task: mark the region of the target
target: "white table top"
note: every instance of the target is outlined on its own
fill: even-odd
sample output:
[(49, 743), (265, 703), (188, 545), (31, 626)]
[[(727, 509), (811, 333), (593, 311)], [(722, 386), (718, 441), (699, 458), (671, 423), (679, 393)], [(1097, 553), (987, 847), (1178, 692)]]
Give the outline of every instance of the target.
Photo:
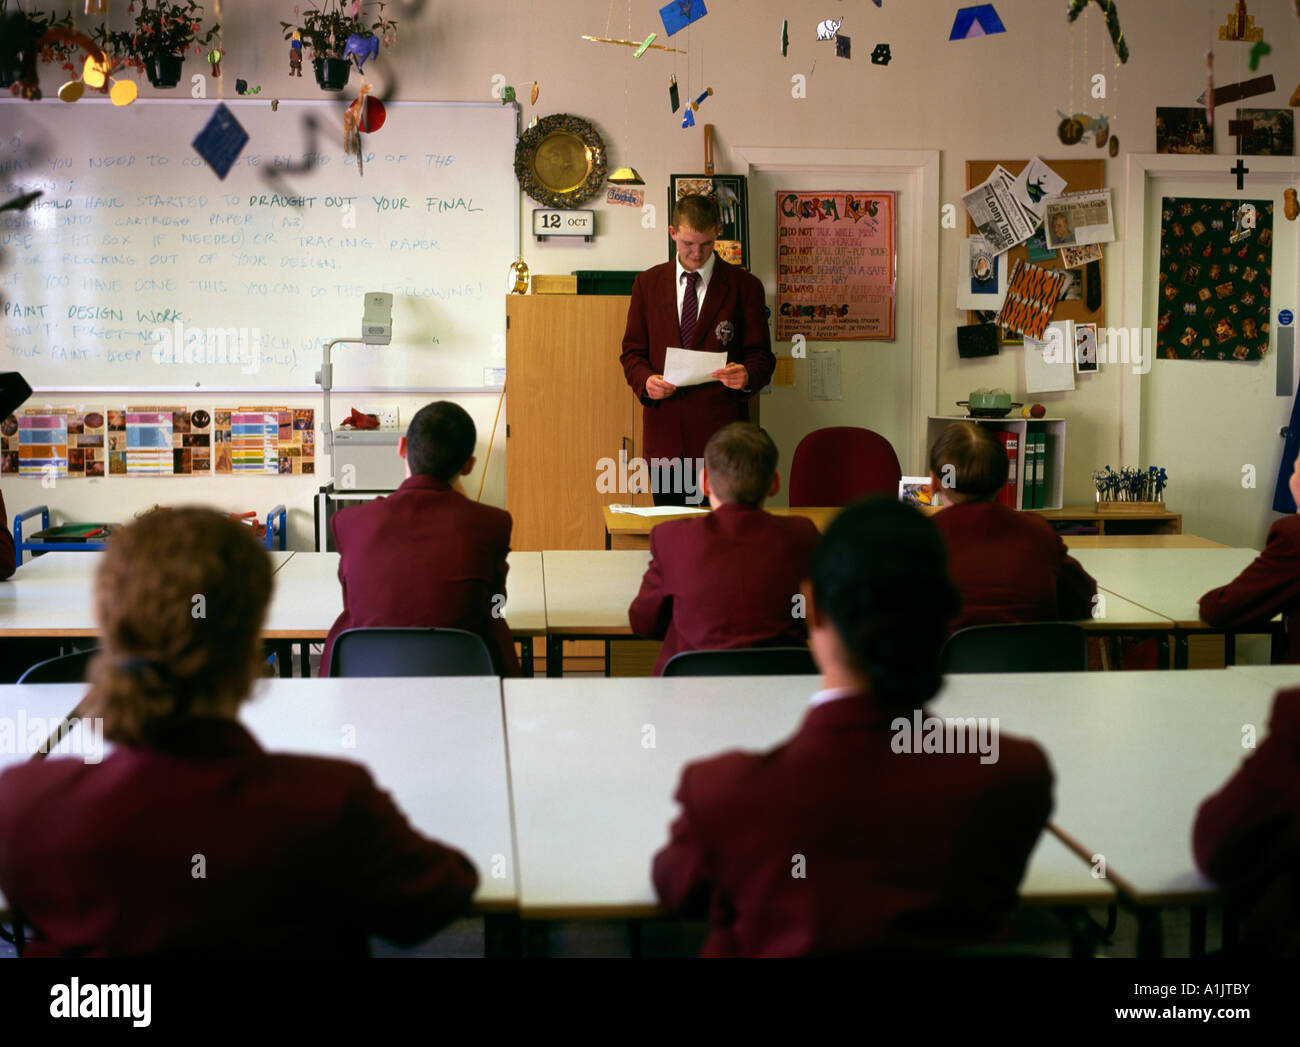
[(1082, 856), (1104, 855), (1109, 878), (1126, 894), (1143, 904), (1189, 904), (1213, 899), (1216, 890), (1196, 869), (1191, 848), (1191, 831), (1198, 806), (1234, 773), (1248, 752), (1241, 747), (1243, 723), (1255, 723), (1259, 737), (1264, 734), (1274, 687), (1247, 670), (1219, 670), (950, 676), (932, 706), (935, 715), (998, 717), (1000, 730), (1036, 739), (1048, 754), (1056, 776), (1054, 830)]
[[(463, 850), (478, 868), (480, 881), (474, 904), (485, 910), (513, 909), (516, 899), (516, 866), (511, 829), (511, 810), (498, 679), (488, 677), (467, 678), (315, 679), (268, 679), (260, 682), (255, 695), (242, 709), (240, 718), (265, 749), (346, 759), (364, 764), (419, 832)], [(79, 744), (80, 731), (75, 729), (55, 751)]]
[[(504, 690), (517, 841), (521, 871), (520, 910), (525, 917), (636, 917), (659, 911), (650, 874), (653, 855), (667, 840), (669, 825), (678, 812), (673, 796), (684, 762), (730, 748), (766, 749), (796, 731), (815, 683), (807, 677), (753, 677), (738, 689), (735, 678), (567, 678), (563, 680), (504, 680)], [(1046, 904), (1109, 904), (1115, 897), (1113, 885), (1092, 877), (1088, 866), (1049, 833), (1042, 834), (1020, 892), (1023, 900)], [(647, 724), (655, 729), (654, 749), (641, 745)]]
[(1300, 687), (1300, 665), (1290, 664), (1281, 664), (1277, 665), (1238, 665), (1228, 668), (1229, 672), (1242, 675), (1261, 682), (1279, 690)]
[[(339, 553), (298, 552), (275, 577), (275, 589), (263, 631), (265, 636), (293, 638), (324, 638), (342, 610), (342, 592), (338, 578)], [(543, 581), (542, 553), (534, 551), (513, 551), (508, 554), (507, 599), (503, 610), (513, 635), (543, 635), (546, 629), (546, 608)]]
[[(0, 636), (92, 636), (97, 634), (92, 595), (94, 575), (102, 553), (95, 551), (69, 551), (48, 553), (25, 561), (10, 579), (0, 583)], [(291, 551), (273, 551), (271, 555), (275, 573), (279, 572), (295, 554)]]
[(1097, 580), (1098, 586), (1188, 627), (1200, 624), (1198, 605), (1199, 598), (1211, 589), (1227, 584), (1259, 555), (1255, 550), (1238, 548), (1155, 549), (1073, 549), (1070, 554)]
[[(46, 739), (58, 725), (77, 705), (86, 690), (81, 684), (61, 685), (0, 685), (0, 720), (4, 721), (3, 730), (13, 739), (11, 744), (0, 745), (0, 774), (12, 766), (31, 760), (35, 747)], [(6, 913), (9, 906), (0, 892), (0, 913)], [(91, 748), (84, 753), (92, 759), (102, 755)], [(86, 740), (93, 746), (93, 740), (89, 735)], [(58, 554), (75, 556), (79, 553)]]

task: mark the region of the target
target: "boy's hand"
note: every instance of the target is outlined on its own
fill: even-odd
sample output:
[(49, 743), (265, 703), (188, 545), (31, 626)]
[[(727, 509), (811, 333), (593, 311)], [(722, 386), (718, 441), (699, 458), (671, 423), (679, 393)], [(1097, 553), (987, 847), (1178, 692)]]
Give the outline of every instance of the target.
[(723, 368), (712, 372), (712, 377), (719, 380), (726, 387), (737, 390), (745, 388), (749, 380), (747, 371), (743, 364), (737, 363), (729, 363)]
[(647, 379), (645, 389), (648, 396), (652, 399), (657, 400), (666, 398), (672, 395), (677, 391), (677, 387), (665, 381), (661, 375), (655, 375)]

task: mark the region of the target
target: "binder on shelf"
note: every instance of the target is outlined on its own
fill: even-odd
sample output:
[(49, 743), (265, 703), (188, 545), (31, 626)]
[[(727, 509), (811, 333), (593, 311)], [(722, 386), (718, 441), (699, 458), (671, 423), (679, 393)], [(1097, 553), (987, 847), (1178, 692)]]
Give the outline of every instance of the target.
[(1006, 482), (997, 499), (998, 503), (1009, 507), (1013, 509), (1017, 508), (1017, 483), (1019, 440), (1018, 433), (1013, 429), (1002, 429), (994, 431), (1003, 446), (1008, 459), (1008, 472)]
[(1046, 443), (1046, 436), (1044, 431), (1040, 430), (1036, 435), (1036, 449), (1035, 500), (1035, 508), (1042, 510), (1045, 506)]

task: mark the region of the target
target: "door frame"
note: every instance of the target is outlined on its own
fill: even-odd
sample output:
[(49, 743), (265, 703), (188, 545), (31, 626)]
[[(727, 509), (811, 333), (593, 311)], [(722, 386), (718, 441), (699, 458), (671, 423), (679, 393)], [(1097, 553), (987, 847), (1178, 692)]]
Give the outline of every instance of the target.
[(941, 219), (940, 204), (940, 150), (848, 149), (813, 147), (736, 146), (731, 151), (747, 175), (779, 173), (825, 174), (839, 185), (846, 185), (845, 178), (869, 178), (874, 175), (905, 176), (909, 189), (899, 208), (910, 202), (910, 216), (917, 231), (909, 266), (898, 268), (897, 280), (911, 280), (914, 289), (911, 324), (915, 344), (911, 348), (911, 387), (906, 426), (911, 446), (898, 449), (901, 461), (924, 461), (928, 452), (925, 442), (927, 416), (936, 412), (938, 399), (939, 249)]

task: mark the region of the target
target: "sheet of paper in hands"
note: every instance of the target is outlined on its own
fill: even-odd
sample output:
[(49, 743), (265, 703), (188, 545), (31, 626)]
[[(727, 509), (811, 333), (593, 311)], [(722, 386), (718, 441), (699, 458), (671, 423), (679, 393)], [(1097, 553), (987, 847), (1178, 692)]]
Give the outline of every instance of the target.
[(665, 363), (663, 377), (665, 381), (679, 388), (713, 381), (712, 372), (724, 368), (727, 364), (727, 352), (707, 352), (669, 347), (666, 351)]
[(1025, 241), (1032, 235), (1038, 223), (1038, 217), (1022, 205), (1015, 197), (1015, 179), (1002, 165), (997, 165), (988, 180), (973, 189), (962, 198), (971, 219), (994, 253), (1000, 254)]
[(1023, 208), (1033, 213), (1038, 221), (1043, 220), (1043, 205), (1046, 198), (1058, 196), (1067, 185), (1067, 180), (1048, 167), (1040, 158), (1034, 157), (1024, 168), (1014, 181), (1014, 195)]

